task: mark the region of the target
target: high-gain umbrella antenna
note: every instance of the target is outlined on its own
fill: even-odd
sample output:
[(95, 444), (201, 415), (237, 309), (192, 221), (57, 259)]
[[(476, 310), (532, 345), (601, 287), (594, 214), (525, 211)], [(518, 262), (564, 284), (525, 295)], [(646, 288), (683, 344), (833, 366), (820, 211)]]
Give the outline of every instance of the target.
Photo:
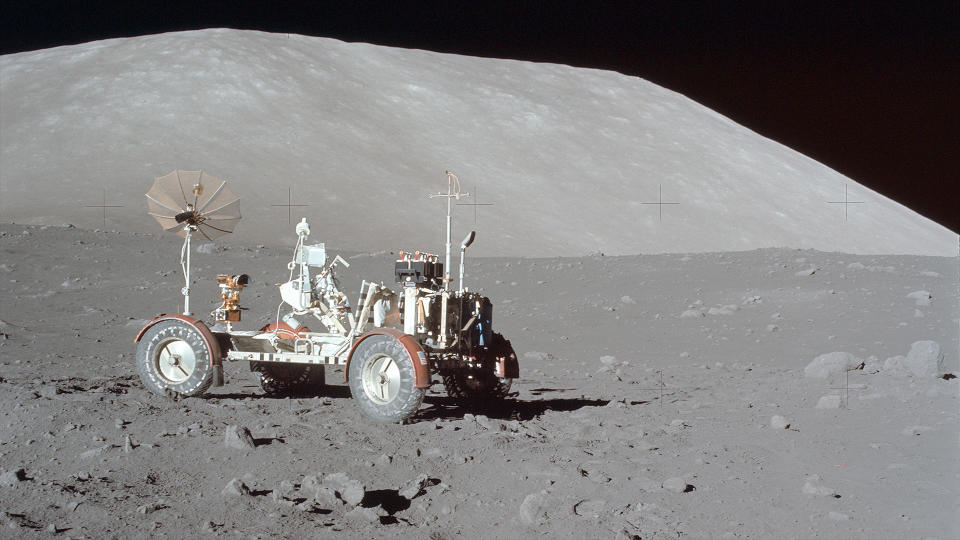
[[(202, 171), (176, 170), (163, 177), (158, 177), (146, 195), (148, 207), (148, 213), (156, 219), (166, 231), (175, 233), (185, 239), (181, 251), (181, 266), (185, 280), (185, 285), (181, 290), (184, 297), (184, 314), (190, 315), (190, 247), (192, 234), (198, 233), (208, 240), (230, 233), (241, 218), (239, 207), (239, 199), (226, 186), (226, 181), (206, 174)], [(205, 188), (210, 185), (218, 186), (211, 192)]]

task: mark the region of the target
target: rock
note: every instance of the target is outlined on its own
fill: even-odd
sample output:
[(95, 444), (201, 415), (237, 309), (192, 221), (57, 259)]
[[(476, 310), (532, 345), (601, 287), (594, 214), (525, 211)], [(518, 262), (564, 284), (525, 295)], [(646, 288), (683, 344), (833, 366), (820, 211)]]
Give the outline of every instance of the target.
[(480, 426), (488, 430), (495, 431), (500, 431), (503, 427), (501, 423), (495, 420), (490, 419), (485, 415), (476, 415), (474, 419)]
[(944, 372), (944, 356), (938, 343), (934, 341), (925, 340), (927, 341), (918, 341), (913, 343), (903, 363), (906, 368), (915, 376), (920, 377), (940, 377)]
[(695, 309), (688, 309), (680, 314), (680, 318), (701, 318), (706, 316), (702, 311)]
[(573, 505), (573, 511), (575, 515), (593, 518), (599, 518), (606, 506), (606, 502), (602, 500), (583, 500)]
[(275, 487), (273, 491), (275, 492), (277, 497), (282, 498), (286, 498), (290, 496), (294, 491), (295, 487), (293, 483), (287, 480), (281, 480)]
[(550, 507), (549, 493), (544, 490), (538, 493), (533, 493), (526, 496), (520, 505), (519, 514), (520, 519), (525, 523), (531, 525), (539, 525), (545, 522), (548, 518), (547, 514)]
[(789, 428), (790, 424), (786, 419), (786, 418), (780, 415), (775, 415), (771, 417), (770, 426), (775, 429), (785, 429)]
[(804, 369), (804, 373), (806, 377), (819, 378), (827, 378), (860, 367), (862, 363), (860, 359), (849, 353), (843, 352), (832, 352), (818, 356), (809, 364)]
[(221, 496), (228, 497), (237, 497), (250, 495), (250, 489), (240, 478), (234, 478), (226, 484), (226, 485), (221, 491)]
[(338, 498), (336, 493), (332, 488), (325, 486), (319, 486), (315, 491), (310, 500), (311, 500), (317, 505), (323, 508), (328, 509), (339, 507), (344, 505), (346, 502)]
[(344, 518), (349, 521), (373, 523), (379, 521), (380, 516), (387, 515), (387, 512), (380, 507), (371, 508), (359, 507), (359, 506), (344, 514)]
[(21, 482), (26, 480), (27, 478), (25, 470), (21, 468), (14, 471), (7, 471), (0, 474), (0, 486), (5, 486), (10, 487), (16, 485)]
[(159, 500), (159, 501), (149, 504), (142, 505), (137, 507), (137, 512), (141, 514), (150, 514), (157, 511), (161, 509), (168, 508), (164, 500)]
[(838, 497), (834, 490), (819, 484), (819, 477), (816, 475), (812, 475), (805, 483), (802, 489), (804, 494), (815, 496), (832, 497)]
[(841, 406), (842, 400), (840, 395), (825, 395), (820, 398), (816, 406), (817, 409), (837, 409)]
[(910, 375), (910, 371), (904, 366), (905, 357), (901, 355), (893, 357), (887, 358), (882, 367), (881, 372), (886, 375), (894, 377), (906, 377)]
[(360, 504), (365, 496), (365, 489), (363, 485), (360, 481), (349, 478), (346, 474), (342, 472), (323, 476), (322, 485), (333, 489), (338, 497), (346, 503), (353, 506)]
[(636, 487), (642, 491), (647, 492), (654, 492), (660, 489), (661, 485), (653, 480), (644, 476), (633, 479), (633, 483)]
[(638, 303), (633, 298), (627, 295), (625, 295), (620, 298), (620, 301), (624, 304), (630, 305)]
[(226, 429), (224, 440), (224, 445), (228, 447), (242, 450), (255, 448), (256, 446), (251, 433), (249, 429), (243, 426), (232, 425), (228, 425)]
[(734, 314), (734, 312), (739, 310), (739, 307), (731, 304), (718, 307), (710, 307), (707, 313), (710, 315), (730, 315)]
[(600, 363), (606, 366), (613, 366), (618, 363), (617, 362), (616, 358), (613, 356), (605, 355), (607, 356), (601, 356), (599, 360), (600, 360)]
[(920, 306), (929, 306), (931, 303), (932, 295), (928, 291), (924, 290), (918, 290), (908, 294), (907, 297), (915, 300), (915, 305)]
[(425, 474), (420, 474), (415, 479), (399, 490), (398, 494), (409, 500), (412, 500), (421, 494), (429, 481), (429, 476)]
[(322, 484), (320, 475), (312, 474), (314, 475), (305, 475), (300, 485), (300, 492), (307, 498), (313, 497), (318, 489)]
[(79, 456), (81, 458), (86, 458), (95, 457), (101, 455), (113, 447), (109, 444), (82, 452)]
[(673, 477), (664, 481), (662, 485), (663, 489), (677, 493), (684, 493), (693, 491), (695, 488), (680, 477)]

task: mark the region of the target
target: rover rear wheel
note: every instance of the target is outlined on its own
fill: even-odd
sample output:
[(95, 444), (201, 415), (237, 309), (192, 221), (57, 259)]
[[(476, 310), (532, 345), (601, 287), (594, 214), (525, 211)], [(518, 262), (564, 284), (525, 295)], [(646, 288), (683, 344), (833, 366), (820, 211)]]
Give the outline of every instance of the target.
[(413, 360), (405, 347), (396, 339), (387, 335), (374, 335), (365, 339), (358, 345), (351, 358), (348, 377), (351, 393), (363, 414), (372, 419), (383, 422), (401, 422), (416, 412), (421, 405), (426, 389), (415, 387), (416, 375)]
[(325, 384), (325, 376), (324, 365), (272, 364), (264, 363), (256, 367), (258, 374), (258, 382), (261, 389), (267, 396), (275, 396), (319, 394)]
[(207, 391), (213, 382), (212, 354), (200, 332), (190, 324), (179, 320), (166, 320), (155, 324), (146, 331), (138, 344), (136, 360), (138, 374), (146, 388), (155, 394), (173, 397), (178, 396), (191, 397), (201, 395)]
[(493, 373), (483, 372), (456, 371), (442, 376), (444, 386), (449, 396), (462, 406), (475, 407), (491, 402), (503, 400), (509, 392), (513, 379), (496, 377)]

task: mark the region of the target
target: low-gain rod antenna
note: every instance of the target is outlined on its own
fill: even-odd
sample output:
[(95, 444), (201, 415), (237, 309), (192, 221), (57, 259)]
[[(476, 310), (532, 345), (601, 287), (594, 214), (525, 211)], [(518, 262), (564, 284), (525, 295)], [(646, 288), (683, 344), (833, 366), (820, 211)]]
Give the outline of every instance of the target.
[(446, 173), (448, 182), (448, 192), (445, 194), (441, 192), (436, 194), (430, 195), (430, 198), (441, 197), (447, 198), (446, 233), (444, 276), (444, 290), (449, 292), (449, 285), (451, 281), (450, 275), (451, 241), (452, 206), (452, 201), (454, 198), (458, 200), (462, 197), (469, 197), (470, 193), (461, 193), (459, 177), (447, 169)]

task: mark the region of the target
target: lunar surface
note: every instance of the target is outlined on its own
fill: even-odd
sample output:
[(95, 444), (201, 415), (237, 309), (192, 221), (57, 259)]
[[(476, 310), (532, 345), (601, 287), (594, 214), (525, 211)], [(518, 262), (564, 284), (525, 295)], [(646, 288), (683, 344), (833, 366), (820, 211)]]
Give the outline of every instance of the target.
[[(202, 397), (172, 401), (145, 391), (134, 370), (134, 336), (150, 316), (180, 310), (179, 238), (67, 227), (4, 225), (0, 227), (0, 363), (0, 517), (3, 536), (94, 538), (166, 537), (525, 538), (869, 538), (958, 537), (958, 460), (958, 260), (944, 257), (870, 256), (791, 249), (765, 249), (742, 252), (550, 258), (468, 258), (466, 282), (494, 299), (494, 326), (511, 339), (520, 356), (521, 374), (505, 404), (480, 411), (457, 408), (436, 385), (417, 414), (406, 425), (373, 423), (359, 413), (337, 367), (327, 367), (327, 385), (317, 394), (280, 399), (263, 397), (245, 362), (226, 364), (227, 383)], [(215, 273), (249, 273), (252, 282), (241, 296), (245, 329), (256, 329), (273, 319), (279, 297), (274, 284), (286, 278), (290, 249), (246, 243), (237, 235), (195, 246), (193, 309), (201, 316), (218, 305)], [(392, 281), (392, 253), (342, 253), (352, 266), (340, 272), (341, 285), (355, 299), (362, 279)]]

